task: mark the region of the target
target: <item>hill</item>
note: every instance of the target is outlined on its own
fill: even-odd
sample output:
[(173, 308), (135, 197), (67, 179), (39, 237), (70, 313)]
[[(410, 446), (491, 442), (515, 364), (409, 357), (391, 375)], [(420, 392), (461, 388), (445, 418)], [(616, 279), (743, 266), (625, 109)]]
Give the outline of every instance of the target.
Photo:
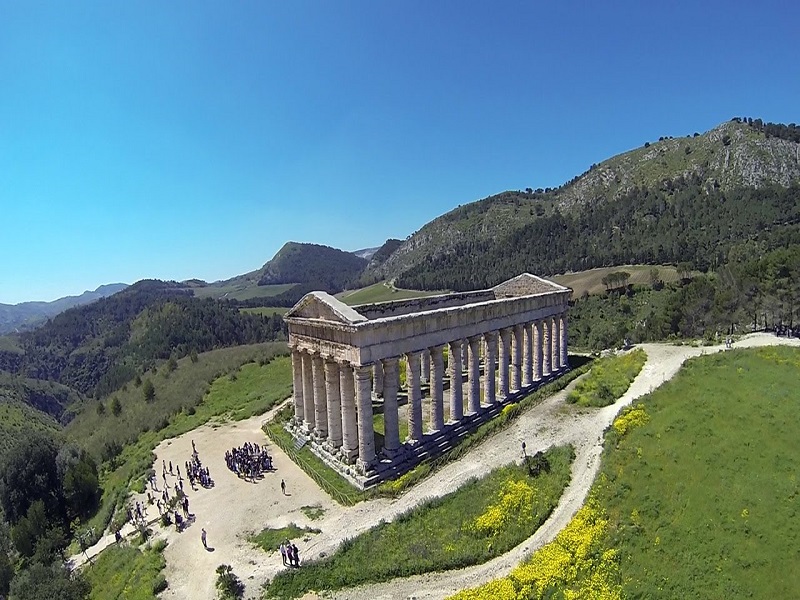
[(87, 304), (116, 293), (126, 288), (128, 284), (116, 283), (98, 286), (94, 291), (86, 291), (78, 296), (68, 296), (49, 302), (25, 302), (13, 305), (5, 304), (0, 304), (0, 335), (19, 330), (29, 330), (44, 322), (48, 318), (54, 316), (72, 307)]
[(680, 138), (665, 138), (592, 166), (587, 172), (556, 189), (509, 191), (458, 208), (430, 222), (403, 242), (383, 264), (371, 264), (364, 274), (364, 282), (396, 277), (401, 287), (429, 289), (486, 287), (524, 270), (547, 274), (628, 263), (661, 263), (691, 261), (701, 270), (715, 264), (737, 243), (756, 238), (770, 248), (797, 238), (798, 208), (796, 183), (800, 180), (800, 148), (796, 128), (735, 119), (708, 132)]
[(287, 242), (269, 262), (262, 267), (261, 276), (258, 282), (259, 286), (290, 283), (312, 283), (329, 292), (338, 292), (357, 279), (367, 264), (367, 260), (354, 254), (322, 245)]
[(0, 347), (0, 368), (18, 377), (53, 381), (67, 386), (83, 394), (101, 396), (119, 388), (140, 373), (155, 366), (158, 362), (218, 348), (269, 341), (282, 337), (282, 322), (279, 316), (269, 317), (240, 313), (237, 307), (226, 302), (194, 298), (188, 286), (173, 282), (141, 281), (114, 295), (91, 304), (70, 309), (56, 316), (40, 328), (6, 340)]

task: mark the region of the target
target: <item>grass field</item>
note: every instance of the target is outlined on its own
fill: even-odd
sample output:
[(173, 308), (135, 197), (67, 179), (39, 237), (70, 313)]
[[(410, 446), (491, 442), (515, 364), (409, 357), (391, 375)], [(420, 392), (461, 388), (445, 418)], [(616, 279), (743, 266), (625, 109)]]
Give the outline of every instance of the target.
[(573, 289), (573, 297), (578, 298), (585, 292), (591, 294), (598, 294), (605, 293), (606, 287), (602, 282), (603, 277), (613, 272), (624, 271), (630, 273), (629, 285), (650, 285), (650, 271), (654, 268), (658, 269), (660, 279), (665, 283), (671, 283), (679, 280), (678, 272), (674, 266), (666, 265), (624, 265), (624, 266), (600, 268), (573, 273), (554, 275), (548, 278), (557, 283)]
[(288, 526), (279, 529), (265, 528), (259, 533), (248, 538), (249, 542), (257, 546), (266, 552), (273, 552), (279, 549), (281, 543), (287, 540), (292, 541), (313, 534), (321, 533), (319, 529), (300, 527), (291, 522)]
[(334, 590), (369, 582), (383, 581), (396, 577), (452, 569), (484, 562), (509, 550), (532, 534), (551, 513), (569, 480), (573, 449), (559, 446), (546, 452), (551, 471), (532, 478), (520, 464), (500, 468), (446, 496), (421, 505), (390, 523), (384, 523), (346, 542), (329, 558), (317, 563), (305, 563), (302, 569), (282, 572), (265, 587), (265, 597), (297, 597), (312, 589)]
[(251, 314), (255, 314), (267, 317), (271, 316), (275, 314), (283, 315), (290, 309), (281, 307), (256, 307), (254, 308), (241, 308), (240, 312)]
[(643, 399), (642, 403), (619, 417), (607, 436), (601, 471), (590, 495), (589, 503), (555, 541), (542, 549), (504, 579), (457, 595), (458, 600), (476, 600), (499, 597), (514, 599), (563, 597), (568, 589), (573, 597), (589, 597), (588, 590), (594, 590), (594, 597), (663, 599), (686, 598), (795, 598), (800, 587), (798, 500), (800, 493), (796, 462), (800, 400), (800, 350), (782, 347), (732, 351), (691, 360), (674, 379)]
[(239, 281), (229, 283), (225, 285), (210, 284), (204, 287), (194, 288), (194, 296), (201, 298), (210, 297), (220, 299), (227, 299), (246, 300), (254, 298), (268, 298), (277, 295), (290, 289), (297, 284), (279, 284), (259, 286), (254, 281)]
[(424, 291), (399, 289), (392, 286), (385, 282), (380, 282), (367, 287), (343, 292), (337, 294), (337, 298), (348, 305), (352, 306), (362, 304), (424, 297), (446, 293), (442, 291)]
[(588, 377), (579, 382), (567, 397), (567, 401), (582, 406), (589, 406), (602, 407), (612, 404), (625, 393), (646, 362), (647, 356), (644, 350), (638, 348), (633, 351), (618, 355), (603, 358), (595, 362)]
[(115, 599), (136, 600), (156, 600), (156, 594), (166, 588), (167, 584), (161, 572), (166, 564), (163, 554), (164, 544), (156, 544), (151, 548), (140, 549), (132, 545), (111, 546), (95, 558), (83, 573), (91, 584), (90, 600), (110, 600)]

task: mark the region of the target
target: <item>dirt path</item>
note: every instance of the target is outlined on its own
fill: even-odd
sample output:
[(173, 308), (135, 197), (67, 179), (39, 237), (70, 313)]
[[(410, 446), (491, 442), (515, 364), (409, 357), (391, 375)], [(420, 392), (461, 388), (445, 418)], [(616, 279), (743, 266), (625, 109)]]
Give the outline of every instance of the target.
[[(724, 349), (724, 345), (706, 348), (644, 344), (649, 359), (627, 393), (613, 405), (602, 409), (580, 409), (563, 402), (571, 386), (521, 415), (512, 426), (444, 468), (397, 500), (376, 499), (346, 508), (336, 504), (278, 448), (270, 444), (276, 470), (257, 483), (248, 483), (231, 474), (224, 465), (224, 452), (245, 442), (267, 443), (260, 426), (271, 414), (214, 427), (205, 426), (172, 440), (166, 440), (156, 448), (155, 470), (160, 476), (162, 460), (181, 465), (190, 457), (193, 439), (202, 461), (209, 466), (215, 487), (194, 491), (185, 485), (196, 520), (182, 533), (155, 526), (157, 536), (167, 539), (165, 575), (170, 586), (160, 597), (167, 599), (214, 599), (215, 568), (220, 564), (229, 564), (246, 585), (247, 598), (259, 598), (261, 584), (283, 569), (278, 553), (266, 554), (246, 541), (247, 535), (267, 527), (282, 527), (291, 522), (321, 529), (322, 533), (297, 542), (302, 560), (332, 554), (345, 537), (352, 537), (376, 525), (382, 519), (389, 521), (424, 500), (453, 492), (472, 477), (480, 476), (494, 468), (521, 459), (521, 443), (525, 441), (529, 454), (555, 445), (572, 444), (577, 449), (570, 483), (551, 517), (532, 537), (504, 555), (484, 564), (460, 570), (413, 577), (343, 591), (332, 597), (359, 600), (443, 598), (454, 592), (506, 574), (532, 551), (552, 540), (582, 505), (600, 465), (603, 433), (621, 408), (670, 379), (687, 358)], [(745, 337), (735, 347), (790, 343), (800, 346), (800, 340), (788, 340), (762, 334)], [(311, 523), (299, 508), (317, 504), (326, 511), (322, 519)], [(208, 531), (209, 552), (204, 549), (199, 538), (202, 526)], [(280, 480), (286, 480), (288, 496), (281, 495)], [(176, 477), (167, 475), (167, 485), (175, 485)]]

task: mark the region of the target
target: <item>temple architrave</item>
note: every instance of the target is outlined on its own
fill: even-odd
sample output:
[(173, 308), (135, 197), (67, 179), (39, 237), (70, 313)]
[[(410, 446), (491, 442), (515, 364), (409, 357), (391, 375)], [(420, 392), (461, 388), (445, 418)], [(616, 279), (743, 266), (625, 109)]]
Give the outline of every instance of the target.
[[(325, 292), (310, 292), (283, 316), (289, 330), (289, 345), (292, 351), (294, 417), (288, 427), (294, 436), (310, 442), (312, 449), (326, 461), (362, 484), (383, 472), (395, 474), (444, 448), (450, 440), (497, 414), (505, 404), (517, 400), (542, 383), (567, 370), (567, 312), (571, 289), (525, 272), (490, 289), (350, 307)], [(375, 436), (374, 414), (383, 413), (383, 436)], [(400, 418), (407, 420), (408, 438), (400, 440)], [(383, 448), (376, 448), (376, 437), (382, 440)]]

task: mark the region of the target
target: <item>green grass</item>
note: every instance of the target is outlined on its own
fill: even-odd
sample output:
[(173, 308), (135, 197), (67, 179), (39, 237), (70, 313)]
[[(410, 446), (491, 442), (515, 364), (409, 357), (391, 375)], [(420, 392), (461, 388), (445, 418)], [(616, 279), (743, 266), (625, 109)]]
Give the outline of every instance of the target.
[[(376, 433), (376, 448), (383, 447), (383, 442), (385, 434), (384, 425), (384, 417), (383, 413), (377, 413), (373, 415), (373, 426)], [(398, 423), (399, 429), (399, 438), (402, 443), (408, 436), (408, 420), (405, 418), (400, 418)]]
[(314, 521), (322, 518), (326, 511), (321, 505), (317, 504), (315, 505), (310, 505), (302, 506), (300, 510), (308, 519)]
[(348, 291), (337, 294), (337, 298), (348, 305), (352, 306), (356, 305), (397, 300), (401, 300), (424, 297), (448, 293), (443, 291), (425, 291), (398, 289), (384, 282), (380, 282), (367, 287)]
[[(103, 491), (100, 511), (80, 531), (93, 530), (98, 538), (111, 519), (115, 510), (124, 500), (129, 483), (145, 474), (152, 466), (152, 451), (162, 440), (183, 434), (212, 420), (239, 420), (262, 413), (291, 395), (291, 359), (286, 356), (275, 356), (267, 364), (248, 363), (229, 374), (215, 377), (209, 385), (201, 379), (193, 380), (192, 374), (197, 377), (212, 359), (216, 369), (220, 364), (220, 350), (199, 355), (197, 363), (179, 363), (179, 368), (163, 380), (184, 385), (184, 402), (197, 402), (165, 419), (162, 428), (142, 432), (135, 441), (126, 445), (119, 456), (110, 464), (106, 464), (101, 476)], [(240, 353), (230, 352), (228, 358), (236, 357), (240, 361), (251, 355), (243, 351), (247, 348), (265, 360), (271, 354), (284, 351), (285, 345), (268, 344), (239, 348)], [(163, 397), (159, 392), (161, 388), (156, 385), (156, 402), (149, 404), (141, 402), (152, 410)], [(108, 410), (102, 418), (116, 419)], [(180, 394), (180, 385), (172, 393)], [(196, 400), (191, 394), (199, 394)], [(127, 405), (123, 403), (123, 415)], [(76, 436), (76, 431), (72, 430), (71, 435)], [(215, 357), (205, 356), (216, 353)]]
[(283, 315), (290, 309), (282, 307), (257, 307), (253, 308), (241, 308), (240, 312), (251, 314), (255, 314), (260, 315), (265, 317), (269, 317), (275, 314)]
[(800, 587), (800, 570), (796, 569), (800, 555), (800, 521), (797, 516), (800, 485), (797, 474), (797, 424), (800, 420), (800, 350), (782, 347), (758, 349), (730, 351), (691, 360), (673, 380), (646, 397), (642, 403), (650, 421), (621, 437), (612, 430), (607, 439), (601, 474), (593, 493), (611, 519), (605, 546), (618, 550), (623, 598), (795, 598)]
[(8, 450), (34, 430), (39, 430), (54, 434), (62, 430), (58, 423), (44, 413), (18, 401), (4, 398), (0, 392), (0, 459)]
[(611, 356), (595, 361), (589, 376), (581, 381), (568, 395), (567, 401), (586, 407), (590, 406), (601, 407), (611, 405), (626, 392), (644, 365), (647, 359), (646, 353), (640, 348), (629, 352), (615, 356)]
[(220, 299), (224, 299), (247, 300), (255, 298), (269, 298), (281, 294), (298, 284), (275, 284), (262, 286), (258, 286), (255, 281), (236, 280), (223, 285), (210, 284), (204, 287), (194, 288), (194, 296), (201, 298), (210, 297)]
[[(453, 569), (484, 562), (509, 550), (534, 533), (553, 510), (570, 478), (570, 465), (573, 455), (571, 446), (550, 449), (546, 454), (551, 470), (533, 479), (521, 465), (510, 465), (490, 472), (482, 479), (468, 483), (457, 491), (419, 506), (390, 523), (382, 523), (365, 533), (345, 542), (331, 557), (316, 563), (305, 563), (302, 569), (279, 573), (265, 588), (265, 597), (297, 597), (310, 590), (334, 590), (370, 582), (384, 581), (397, 577)], [(484, 531), (475, 525), (481, 515), (492, 527)], [(521, 489), (531, 490), (530, 497), (515, 493)]]
[(11, 336), (6, 335), (2, 335), (0, 338), (0, 352), (7, 352), (17, 354), (24, 354), (24, 350), (18, 343), (17, 339)]
[(623, 265), (625, 266), (597, 268), (573, 273), (554, 275), (548, 278), (559, 284), (573, 289), (573, 298), (578, 298), (585, 293), (592, 294), (602, 294), (606, 292), (606, 286), (601, 281), (608, 273), (623, 271), (630, 273), (629, 285), (637, 285), (650, 286), (650, 271), (654, 268), (658, 269), (660, 279), (665, 283), (673, 283), (679, 280), (677, 269), (670, 265)]
[(365, 493), (357, 489), (334, 470), (328, 466), (307, 447), (303, 447), (299, 450), (294, 450), (292, 437), (283, 427), (283, 423), (293, 414), (288, 410), (282, 410), (280, 414), (263, 428), (265, 432), (287, 455), (294, 462), (299, 466), (327, 493), (337, 502), (345, 506), (351, 506), (366, 498)]
[(83, 573), (91, 585), (90, 600), (153, 600), (157, 598), (156, 593), (166, 588), (166, 582), (161, 572), (166, 565), (163, 555), (163, 544), (156, 544), (152, 548), (140, 549), (130, 545), (113, 545), (96, 557), (93, 562), (84, 569)]
[[(213, 382), (237, 370), (243, 365), (250, 362), (269, 359), (277, 354), (287, 353), (286, 344), (281, 341), (262, 344), (248, 345), (221, 349), (199, 354), (196, 364), (188, 357), (177, 360), (178, 368), (171, 373), (163, 364), (155, 373), (151, 371), (140, 377), (143, 381), (148, 379), (153, 383), (156, 393), (154, 402), (145, 402), (142, 387), (130, 382), (121, 390), (103, 399), (104, 413), (98, 413), (96, 400), (81, 405), (79, 413), (66, 429), (67, 435), (98, 457), (102, 456), (104, 446), (112, 442), (123, 444), (134, 443), (141, 434), (156, 431), (164, 427), (172, 416), (195, 410), (210, 390)], [(115, 417), (110, 407), (115, 396), (122, 406), (121, 413)]]
[(272, 552), (279, 549), (281, 543), (288, 540), (292, 540), (304, 537), (309, 534), (315, 534), (320, 533), (319, 529), (300, 527), (291, 522), (288, 526), (279, 529), (265, 528), (259, 533), (248, 538), (248, 541), (267, 552)]

